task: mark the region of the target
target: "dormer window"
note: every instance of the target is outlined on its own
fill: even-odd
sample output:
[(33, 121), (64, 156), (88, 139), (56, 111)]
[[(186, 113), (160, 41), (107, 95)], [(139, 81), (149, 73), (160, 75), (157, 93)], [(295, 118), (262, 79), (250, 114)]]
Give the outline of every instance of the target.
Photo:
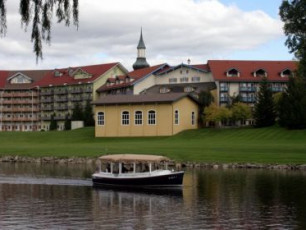
[(289, 69), (286, 69), (284, 70), (280, 73), (281, 78), (282, 77), (288, 77), (293, 76), (293, 72)]
[(126, 77), (125, 82), (128, 83), (130, 82), (130, 78), (128, 77)]
[(254, 77), (267, 77), (267, 72), (263, 69), (259, 69), (257, 70), (253, 73)]
[(28, 84), (32, 83), (32, 79), (29, 77), (21, 73), (18, 73), (14, 75), (8, 79), (9, 83), (12, 84)]
[(54, 72), (54, 76), (57, 77), (58, 77), (62, 76), (61, 72), (57, 70)]
[(160, 90), (161, 95), (162, 94), (170, 92), (170, 89), (166, 87), (161, 87)]
[(229, 69), (226, 73), (226, 76), (229, 77), (239, 77), (240, 76), (240, 72), (235, 68), (233, 68)]

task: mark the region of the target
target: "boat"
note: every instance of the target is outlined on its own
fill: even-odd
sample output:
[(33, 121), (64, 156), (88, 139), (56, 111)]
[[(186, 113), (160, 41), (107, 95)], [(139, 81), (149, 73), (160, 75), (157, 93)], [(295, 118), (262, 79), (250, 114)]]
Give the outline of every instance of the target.
[(177, 171), (168, 169), (169, 158), (163, 156), (130, 154), (115, 154), (113, 155), (106, 155), (99, 157), (100, 164), (97, 171), (92, 176), (93, 186), (98, 187), (114, 186), (127, 187), (167, 187), (182, 186), (183, 182), (184, 171)]

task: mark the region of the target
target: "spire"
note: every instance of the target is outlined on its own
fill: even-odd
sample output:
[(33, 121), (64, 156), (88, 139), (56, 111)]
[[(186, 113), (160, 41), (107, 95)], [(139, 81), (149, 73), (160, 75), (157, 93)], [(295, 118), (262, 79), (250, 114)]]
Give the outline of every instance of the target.
[(141, 32), (139, 42), (137, 48), (138, 49), (146, 49), (143, 39), (142, 31), (142, 27), (141, 30)]
[(135, 70), (145, 68), (151, 66), (147, 63), (146, 59), (145, 52), (146, 49), (144, 41), (143, 42), (142, 27), (141, 30), (139, 42), (137, 48), (137, 57), (136, 61), (133, 65), (133, 69)]

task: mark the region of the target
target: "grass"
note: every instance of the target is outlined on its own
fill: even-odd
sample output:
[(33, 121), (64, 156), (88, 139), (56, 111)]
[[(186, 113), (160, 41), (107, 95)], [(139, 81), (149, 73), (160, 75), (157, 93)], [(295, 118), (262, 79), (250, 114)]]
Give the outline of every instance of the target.
[(266, 163), (289, 164), (306, 164), (306, 130), (288, 130), (277, 127), (271, 127), (258, 129), (250, 128), (228, 129), (203, 129), (186, 131), (172, 137), (120, 138), (94, 138), (94, 128), (85, 128), (71, 131), (59, 132), (0, 132), (0, 156), (11, 155), (38, 157), (46, 156), (65, 157), (96, 157), (108, 153), (130, 153), (159, 154), (167, 156), (178, 161), (189, 161), (213, 163)]

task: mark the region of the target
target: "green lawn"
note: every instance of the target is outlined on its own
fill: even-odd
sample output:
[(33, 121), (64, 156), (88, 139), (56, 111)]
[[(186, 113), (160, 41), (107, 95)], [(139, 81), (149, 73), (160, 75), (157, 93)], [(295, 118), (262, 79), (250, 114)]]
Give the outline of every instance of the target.
[(228, 129), (205, 129), (186, 131), (175, 136), (171, 137), (126, 138), (94, 138), (94, 128), (86, 128), (72, 131), (56, 132), (0, 132), (0, 155), (13, 155), (37, 157), (45, 156), (68, 157), (85, 157), (83, 156), (94, 157), (109, 153), (130, 153), (159, 154), (168, 156), (174, 160), (183, 161), (227, 163), (271, 163), (306, 164), (306, 130), (288, 130), (276, 127), (258, 129), (250, 128)]

